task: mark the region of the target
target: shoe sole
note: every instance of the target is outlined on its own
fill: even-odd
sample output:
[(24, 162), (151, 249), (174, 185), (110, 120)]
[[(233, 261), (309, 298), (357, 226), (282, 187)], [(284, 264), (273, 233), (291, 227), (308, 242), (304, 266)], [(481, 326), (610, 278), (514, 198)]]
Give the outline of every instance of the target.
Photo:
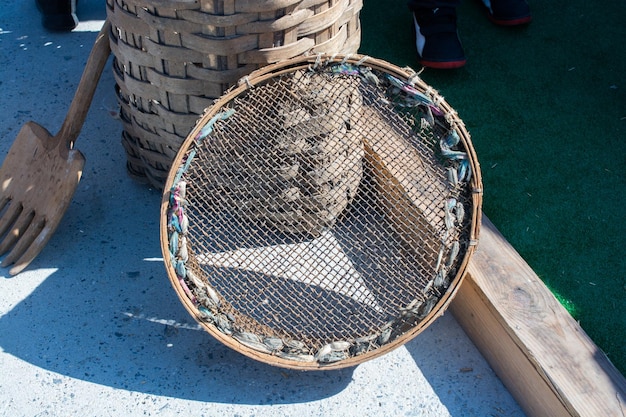
[(454, 69), (462, 67), (466, 64), (466, 59), (454, 61), (430, 61), (419, 58), (419, 63), (425, 67), (436, 69)]
[(77, 26), (79, 22), (75, 14), (66, 15), (44, 15), (42, 18), (42, 26), (46, 29), (50, 31), (57, 32), (68, 32), (73, 30)]
[(490, 21), (495, 24), (501, 26), (517, 26), (529, 24), (532, 20), (532, 17), (530, 15), (514, 19), (510, 19), (506, 20), (496, 18), (487, 11), (487, 15)]

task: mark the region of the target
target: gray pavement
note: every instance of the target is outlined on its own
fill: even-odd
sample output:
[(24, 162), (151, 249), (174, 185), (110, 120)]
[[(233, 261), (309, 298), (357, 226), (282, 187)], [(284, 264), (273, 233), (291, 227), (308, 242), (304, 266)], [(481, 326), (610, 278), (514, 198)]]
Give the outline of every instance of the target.
[[(6, 269), (0, 269), (0, 416), (171, 416), (175, 415), (226, 416), (523, 416), (522, 411), (450, 314), (445, 314), (415, 339), (384, 356), (350, 369), (319, 372), (302, 372), (277, 368), (249, 359), (214, 340), (193, 321), (170, 286), (161, 257), (158, 231), (160, 192), (137, 183), (126, 176), (124, 152), (120, 142), (121, 124), (115, 117), (114, 80), (108, 63), (77, 146), (88, 159), (81, 183), (59, 229), (45, 249), (24, 273), (10, 278)], [(0, 152), (3, 158), (24, 122), (34, 120), (55, 133), (61, 124), (96, 34), (105, 16), (104, 0), (80, 0), (79, 8), (80, 26), (70, 34), (55, 34), (44, 31), (33, 0), (4, 0), (0, 13)]]

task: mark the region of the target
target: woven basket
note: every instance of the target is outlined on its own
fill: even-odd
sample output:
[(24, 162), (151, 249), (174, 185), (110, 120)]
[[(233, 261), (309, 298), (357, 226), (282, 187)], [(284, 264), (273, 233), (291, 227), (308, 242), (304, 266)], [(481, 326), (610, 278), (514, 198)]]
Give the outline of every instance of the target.
[(293, 82), (289, 91), (298, 97), (298, 101), (285, 103), (285, 89), (278, 85), (272, 92), (251, 98), (249, 110), (254, 120), (248, 120), (246, 129), (258, 139), (254, 141), (243, 140), (229, 146), (225, 152), (207, 153), (206, 164), (214, 166), (213, 183), (219, 188), (206, 190), (219, 196), (221, 186), (229, 187), (230, 198), (240, 204), (241, 214), (249, 222), (265, 222), (272, 227), (287, 233), (301, 233), (318, 236), (333, 224), (356, 194), (363, 172), (361, 163), (364, 153), (363, 142), (354, 129), (349, 129), (350, 122), (359, 118), (361, 106), (357, 79), (343, 79), (330, 84), (326, 80), (301, 77)]
[(107, 15), (112, 24), (111, 48), (115, 57), (113, 65), (121, 118), (124, 127), (122, 142), (127, 154), (127, 168), (131, 176), (161, 188), (177, 151), (201, 114), (208, 107), (241, 77), (266, 64), (279, 62), (309, 52), (340, 53), (344, 54), (355, 53), (360, 45), (360, 29), (359, 14), (363, 0), (273, 0), (265, 1), (243, 0), (107, 0)]
[(333, 369), (354, 365), (379, 356), (409, 341), (443, 313), (460, 285), (478, 240), (482, 195), (480, 167), (468, 133), (458, 115), (436, 91), (422, 81), (414, 71), (366, 56), (319, 55), (298, 57), (255, 70), (208, 108), (179, 150), (166, 181), (161, 208), (161, 245), (168, 276), (185, 308), (211, 335), (230, 347), (250, 357), (277, 366), (304, 370)]

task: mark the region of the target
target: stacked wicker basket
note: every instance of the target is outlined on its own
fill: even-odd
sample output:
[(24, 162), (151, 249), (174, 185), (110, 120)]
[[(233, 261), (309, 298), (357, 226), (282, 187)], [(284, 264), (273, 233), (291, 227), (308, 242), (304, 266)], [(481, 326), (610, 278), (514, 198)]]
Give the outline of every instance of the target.
[(115, 57), (114, 66), (121, 120), (124, 126), (122, 141), (127, 154), (127, 167), (131, 176), (161, 188), (178, 149), (204, 110), (241, 78), (263, 65), (288, 59), (308, 52), (355, 53), (360, 45), (360, 29), (359, 14), (363, 0), (107, 0), (108, 17), (112, 24), (111, 48)]

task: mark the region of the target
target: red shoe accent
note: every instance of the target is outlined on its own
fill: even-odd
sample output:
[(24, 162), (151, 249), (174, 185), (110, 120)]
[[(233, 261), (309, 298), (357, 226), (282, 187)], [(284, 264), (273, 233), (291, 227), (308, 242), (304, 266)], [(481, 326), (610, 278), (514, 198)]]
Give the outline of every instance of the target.
[(488, 17), (491, 22), (497, 25), (502, 26), (518, 26), (527, 24), (531, 22), (532, 20), (532, 16), (526, 16), (521, 18), (508, 20), (497, 19), (487, 12)]
[(466, 64), (466, 59), (454, 61), (447, 61), (443, 62), (439, 61), (431, 61), (419, 59), (420, 64), (426, 67), (436, 69), (454, 69), (462, 67)]

